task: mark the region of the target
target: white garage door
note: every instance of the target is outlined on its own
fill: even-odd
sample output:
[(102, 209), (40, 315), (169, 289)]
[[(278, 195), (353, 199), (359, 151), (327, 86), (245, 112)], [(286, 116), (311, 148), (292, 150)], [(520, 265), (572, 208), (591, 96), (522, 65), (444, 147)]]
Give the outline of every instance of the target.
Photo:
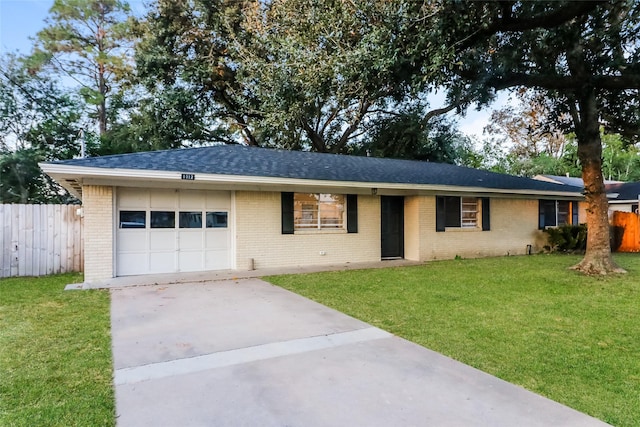
[(230, 221), (231, 197), (230, 192), (218, 191), (207, 191), (117, 188), (116, 235), (116, 270), (118, 276), (145, 274), (199, 271), (226, 269), (231, 268), (231, 242)]

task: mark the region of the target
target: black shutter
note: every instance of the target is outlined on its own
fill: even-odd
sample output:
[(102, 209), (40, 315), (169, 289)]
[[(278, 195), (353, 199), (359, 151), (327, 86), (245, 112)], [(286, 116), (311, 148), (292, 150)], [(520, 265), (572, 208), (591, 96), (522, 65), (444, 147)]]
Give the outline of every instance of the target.
[(571, 204), (572, 220), (571, 224), (574, 225), (578, 225), (579, 223), (578, 210), (578, 202), (576, 201), (572, 201)]
[(436, 196), (436, 232), (445, 232), (445, 221), (446, 217), (445, 206), (445, 198), (441, 196)]
[(290, 192), (281, 192), (281, 212), (282, 230), (282, 234), (294, 234), (294, 193)]
[(489, 231), (490, 229), (490, 198), (482, 198), (482, 213), (481, 211), (482, 219), (482, 230), (485, 231)]
[(346, 196), (347, 222), (347, 233), (358, 233), (358, 214), (357, 195), (351, 194)]
[(545, 225), (545, 213), (544, 202), (543, 200), (539, 200), (539, 224), (538, 228), (540, 229), (544, 229)]

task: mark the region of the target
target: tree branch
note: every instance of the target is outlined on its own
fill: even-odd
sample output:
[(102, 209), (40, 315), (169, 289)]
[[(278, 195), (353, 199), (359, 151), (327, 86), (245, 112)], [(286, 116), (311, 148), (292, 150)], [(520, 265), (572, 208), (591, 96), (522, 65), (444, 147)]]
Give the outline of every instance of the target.
[(521, 32), (533, 29), (540, 28), (551, 29), (566, 23), (575, 18), (587, 14), (606, 2), (602, 0), (596, 1), (571, 2), (567, 5), (557, 9), (552, 12), (529, 18), (513, 18), (511, 12), (511, 8), (515, 2), (504, 4), (502, 8), (503, 16), (490, 24), (486, 28), (477, 31), (454, 45), (457, 51), (462, 51), (476, 44), (477, 42), (500, 32)]
[(599, 75), (582, 78), (571, 76), (526, 74), (524, 73), (509, 73), (502, 76), (491, 78), (487, 81), (487, 85), (497, 90), (518, 86), (531, 87), (536, 87), (545, 89), (568, 90), (578, 90), (589, 86), (596, 89), (611, 90), (640, 89), (640, 74), (628, 74), (616, 76)]

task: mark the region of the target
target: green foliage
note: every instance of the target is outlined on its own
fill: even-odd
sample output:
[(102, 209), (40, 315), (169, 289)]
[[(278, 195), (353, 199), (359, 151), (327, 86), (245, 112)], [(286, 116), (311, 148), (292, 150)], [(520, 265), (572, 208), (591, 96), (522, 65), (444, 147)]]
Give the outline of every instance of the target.
[(580, 257), (571, 255), (541, 255), (429, 262), (421, 266), (268, 277), (269, 281), (397, 335), (583, 412), (616, 426), (637, 426), (640, 415), (638, 377), (640, 370), (640, 331), (637, 320), (640, 315), (640, 258), (635, 254), (617, 254), (614, 259), (630, 273), (605, 277), (586, 277), (566, 268), (579, 261)]
[(59, 185), (41, 171), (38, 162), (45, 160), (45, 155), (41, 150), (30, 148), (22, 148), (15, 151), (0, 151), (0, 203), (19, 203), (23, 204), (46, 203), (77, 203), (78, 201)]
[(446, 163), (457, 163), (464, 155), (464, 150), (471, 145), (469, 140), (458, 131), (455, 124), (443, 118), (439, 118), (428, 122), (424, 120), (424, 107), (414, 107), (413, 109), (402, 111), (385, 117), (381, 117), (372, 121), (362, 144), (355, 145), (352, 150), (352, 154), (369, 155), (375, 157), (400, 158)]
[(85, 124), (82, 119), (81, 106), (77, 99), (62, 90), (52, 79), (45, 75), (31, 75), (22, 65), (22, 58), (6, 55), (0, 58), (0, 203), (24, 203), (71, 202), (75, 200), (62, 188), (41, 172), (37, 162), (73, 158), (80, 153), (80, 132)]
[(36, 45), (28, 63), (31, 72), (38, 72), (47, 68), (64, 77), (69, 77), (79, 85), (78, 92), (86, 103), (95, 107), (93, 118), (98, 122), (100, 134), (107, 133), (107, 103), (109, 95), (122, 79), (128, 76), (132, 70), (131, 59), (126, 50), (131, 47), (131, 36), (129, 32), (128, 21), (130, 10), (128, 4), (119, 0), (55, 0), (46, 21), (47, 26), (38, 33)]
[(82, 277), (74, 273), (56, 276), (0, 279), (0, 393), (0, 426), (115, 426), (114, 395), (112, 385), (113, 372), (110, 339), (109, 294), (104, 291), (63, 291), (66, 284), (81, 281)]
[(549, 235), (550, 250), (554, 251), (565, 252), (582, 252), (586, 249), (587, 239), (587, 228), (586, 224), (581, 224), (577, 225), (564, 225), (554, 228), (548, 228), (543, 231)]
[[(114, 116), (110, 130), (102, 137), (100, 145), (96, 150), (94, 154), (102, 155), (178, 148), (186, 146), (194, 146), (214, 142), (229, 142), (226, 133), (220, 132), (215, 123), (206, 117), (207, 110), (188, 89), (178, 88), (169, 88), (154, 96), (131, 99), (121, 93), (114, 96), (112, 101)], [(122, 116), (122, 111), (128, 111), (126, 117)]]
[[(411, 86), (401, 82), (411, 55), (397, 53), (403, 50), (407, 53), (412, 45), (396, 33), (417, 28), (415, 18), (403, 2), (312, 2), (293, 0), (279, 2), (219, 1), (190, 0), (185, 2), (160, 1), (139, 26), (144, 35), (136, 51), (139, 77), (152, 95), (179, 87), (191, 90), (208, 113), (195, 119), (208, 118), (237, 139), (253, 145), (342, 153), (358, 151), (371, 127), (385, 122), (394, 126), (394, 116), (411, 91)], [(411, 146), (417, 144), (414, 131), (402, 145)], [(406, 154), (408, 149), (395, 150)]]

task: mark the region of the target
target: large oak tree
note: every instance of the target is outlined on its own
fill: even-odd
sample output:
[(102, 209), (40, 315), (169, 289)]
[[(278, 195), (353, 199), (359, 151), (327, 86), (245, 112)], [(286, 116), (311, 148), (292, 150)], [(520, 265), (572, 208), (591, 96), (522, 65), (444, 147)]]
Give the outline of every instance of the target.
[[(567, 114), (571, 117), (567, 130), (576, 133), (587, 207), (588, 242), (585, 257), (575, 268), (584, 272), (603, 274), (621, 271), (612, 260), (609, 241), (608, 208), (602, 173), (602, 150), (600, 126), (632, 139), (637, 138), (640, 107), (639, 89), (640, 85), (640, 4), (631, 0), (613, 1), (507, 1), (487, 2), (465, 1), (445, 1), (436, 15), (430, 16), (427, 23), (431, 28), (426, 30), (424, 35), (415, 35), (416, 45), (422, 46), (424, 55), (419, 73), (447, 86), (451, 107), (463, 108), (475, 101), (482, 105), (492, 101), (496, 91), (517, 88), (533, 88), (547, 97), (557, 118)], [(434, 71), (433, 54), (434, 39), (441, 44), (439, 68)]]

